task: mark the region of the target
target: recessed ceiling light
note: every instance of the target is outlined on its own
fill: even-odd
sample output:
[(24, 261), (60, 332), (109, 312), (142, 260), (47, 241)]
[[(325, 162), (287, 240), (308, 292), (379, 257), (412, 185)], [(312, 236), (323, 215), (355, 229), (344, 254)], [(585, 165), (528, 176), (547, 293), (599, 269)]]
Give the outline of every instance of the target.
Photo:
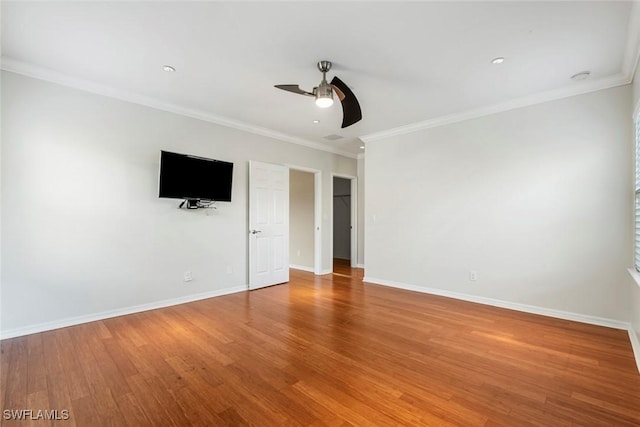
[(360, 149), (364, 149), (365, 148), (364, 144), (363, 146), (360, 146)]
[(584, 80), (590, 77), (590, 71), (583, 71), (578, 73), (577, 73), (572, 76), (571, 77), (572, 80), (577, 81)]
[(317, 124), (321, 122), (318, 120), (313, 120), (313, 123), (316, 124)]
[(167, 72), (174, 72), (176, 71), (175, 68), (169, 65), (164, 65), (162, 69)]
[(496, 57), (490, 62), (493, 64), (500, 64), (504, 62), (504, 57)]

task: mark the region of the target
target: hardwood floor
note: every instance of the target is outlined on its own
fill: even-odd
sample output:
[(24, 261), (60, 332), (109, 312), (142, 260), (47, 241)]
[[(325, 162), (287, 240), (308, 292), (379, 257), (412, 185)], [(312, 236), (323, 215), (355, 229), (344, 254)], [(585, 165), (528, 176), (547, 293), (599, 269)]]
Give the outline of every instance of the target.
[(333, 261), (333, 272), (335, 275), (348, 277), (360, 275), (358, 277), (362, 278), (363, 269), (351, 269), (351, 261), (346, 259), (334, 258)]
[(0, 345), (2, 411), (25, 409), (69, 410), (68, 421), (2, 421), (2, 425), (129, 426), (307, 425), (311, 426), (422, 425), (447, 426), (640, 426), (640, 379), (626, 332), (362, 283), (362, 270), (346, 270), (318, 278), (309, 273), (291, 270), (291, 283), (2, 341)]

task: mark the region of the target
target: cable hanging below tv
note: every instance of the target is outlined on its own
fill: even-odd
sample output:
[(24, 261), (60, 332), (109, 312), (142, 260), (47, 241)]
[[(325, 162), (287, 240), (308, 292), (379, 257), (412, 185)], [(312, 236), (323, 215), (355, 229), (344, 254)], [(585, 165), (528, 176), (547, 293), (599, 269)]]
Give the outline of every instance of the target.
[(233, 174), (233, 163), (219, 160), (165, 151), (161, 151), (160, 161), (159, 198), (184, 199), (179, 208), (185, 206), (189, 209), (206, 208), (215, 208), (214, 203), (219, 202), (231, 202)]

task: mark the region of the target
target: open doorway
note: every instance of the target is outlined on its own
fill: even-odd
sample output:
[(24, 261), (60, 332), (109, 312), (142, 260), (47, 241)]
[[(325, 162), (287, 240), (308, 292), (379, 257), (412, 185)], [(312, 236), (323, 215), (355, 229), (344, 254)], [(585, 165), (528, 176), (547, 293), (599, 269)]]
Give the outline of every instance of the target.
[(332, 186), (333, 191), (332, 204), (333, 229), (332, 236), (332, 247), (333, 269), (334, 273), (337, 269), (356, 267), (357, 263), (355, 238), (356, 236), (355, 226), (356, 210), (356, 177), (350, 177), (333, 175)]
[(290, 243), (290, 268), (314, 272), (314, 189), (314, 176), (312, 173), (291, 169), (289, 182), (290, 186), (290, 231), (289, 235)]
[(312, 272), (319, 275), (321, 268), (320, 253), (320, 187), (320, 171), (289, 166), (289, 217), (290, 221), (289, 226), (289, 268)]

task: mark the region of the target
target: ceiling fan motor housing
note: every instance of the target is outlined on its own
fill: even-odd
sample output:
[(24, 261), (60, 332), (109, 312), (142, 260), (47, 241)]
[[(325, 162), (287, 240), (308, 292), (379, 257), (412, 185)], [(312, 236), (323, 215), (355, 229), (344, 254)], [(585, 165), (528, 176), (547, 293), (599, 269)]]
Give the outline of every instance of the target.
[(319, 98), (333, 98), (333, 90), (330, 84), (329, 85), (325, 79), (321, 83), (314, 91), (316, 95), (316, 99)]
[[(316, 101), (317, 105), (322, 107), (326, 107), (330, 106), (333, 102), (333, 90), (331, 86), (326, 79), (326, 73), (331, 69), (332, 63), (329, 61), (324, 60), (318, 62), (317, 65), (318, 69), (323, 73), (323, 77), (320, 85), (316, 88), (314, 88), (314, 93), (316, 96)], [(322, 99), (325, 102), (318, 101)]]

